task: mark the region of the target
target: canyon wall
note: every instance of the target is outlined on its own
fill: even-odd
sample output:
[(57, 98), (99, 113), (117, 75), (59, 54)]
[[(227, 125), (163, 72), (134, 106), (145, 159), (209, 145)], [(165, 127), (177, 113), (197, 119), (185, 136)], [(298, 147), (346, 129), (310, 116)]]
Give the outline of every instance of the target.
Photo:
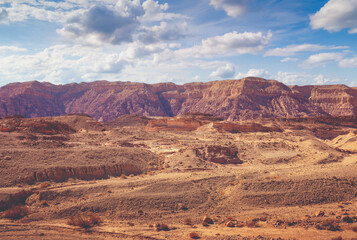
[(88, 83), (75, 83), (63, 85), (54, 85), (49, 83), (31, 82), (9, 84), (0, 88), (0, 116), (20, 115), (32, 117), (57, 116), (72, 113), (82, 113), (89, 114), (97, 120), (105, 122), (126, 114), (134, 114), (142, 116), (175, 116), (180, 114), (196, 112), (210, 114), (228, 120), (242, 120), (258, 118), (285, 117), (326, 116), (357, 115), (357, 89), (348, 87), (344, 85), (289, 86), (277, 81), (250, 77), (239, 80), (232, 80), (190, 83), (182, 85), (178, 85), (171, 83), (146, 84), (142, 83), (100, 81)]

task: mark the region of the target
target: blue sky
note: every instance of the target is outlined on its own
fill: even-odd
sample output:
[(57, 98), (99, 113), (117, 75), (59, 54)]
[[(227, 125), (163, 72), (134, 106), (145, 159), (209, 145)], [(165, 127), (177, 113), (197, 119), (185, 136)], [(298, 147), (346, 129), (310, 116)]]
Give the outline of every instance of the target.
[(167, 1), (140, 0), (0, 0), (0, 85), (35, 80), (61, 84), (73, 82), (86, 82), (98, 80), (143, 82), (147, 83), (170, 82), (181, 84), (197, 81), (207, 81), (229, 79), (238, 79), (248, 76), (254, 76), (277, 80), (289, 85), (330, 84), (344, 84), (357, 87), (357, 0), (327, 0), (323, 1), (305, 0), (298, 1), (282, 0), (174, 0)]

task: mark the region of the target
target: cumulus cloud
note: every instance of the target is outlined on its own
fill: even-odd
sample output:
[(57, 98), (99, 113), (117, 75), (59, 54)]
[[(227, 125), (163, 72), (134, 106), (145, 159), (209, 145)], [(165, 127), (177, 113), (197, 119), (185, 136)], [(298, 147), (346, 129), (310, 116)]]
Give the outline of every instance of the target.
[[(160, 43), (148, 45), (138, 42), (133, 42), (122, 46), (116, 45), (99, 48), (94, 48), (90, 46), (76, 45), (69, 46), (67, 45), (58, 45), (52, 46), (38, 52), (33, 53), (29, 51), (5, 56), (0, 56), (0, 69), (1, 83), (7, 82), (19, 81), (19, 82), (33, 79), (55, 83), (63, 83), (85, 81), (91, 81), (100, 79), (113, 80), (117, 80), (126, 69), (132, 68), (132, 72), (127, 76), (126, 80), (134, 77), (132, 80), (138, 81), (138, 76), (146, 76), (155, 66), (162, 72), (163, 66), (157, 66), (153, 61), (152, 54), (161, 52), (170, 47), (168, 44)], [(11, 48), (2, 46), (4, 50), (12, 49), (14, 51), (23, 51), (24, 49), (15, 47)], [(143, 73), (137, 72), (140, 66), (143, 70), (143, 66), (148, 66)], [(167, 70), (169, 64), (164, 66)], [(178, 71), (174, 73), (178, 76)], [(156, 76), (161, 75), (158, 72)]]
[[(85, 81), (87, 75), (91, 74), (95, 76), (111, 73), (118, 74), (130, 63), (122, 53), (115, 54), (91, 48), (75, 45), (70, 47), (65, 45), (56, 45), (38, 52), (19, 55), (11, 55), (4, 57), (0, 57), (0, 66), (1, 64), (0, 75), (2, 76), (2, 80), (11, 79), (11, 81), (25, 81), (31, 79), (33, 79), (55, 83), (61, 83), (79, 81)], [(95, 78), (89, 80), (97, 80)]]
[(337, 78), (330, 78), (325, 76), (321, 74), (320, 74), (314, 78), (314, 83), (318, 85), (322, 85), (329, 84), (337, 83), (341, 80)]
[(158, 25), (151, 27), (145, 27), (142, 29), (138, 35), (138, 40), (139, 40), (144, 43), (149, 44), (150, 44), (163, 41), (165, 42), (178, 40), (184, 38), (188, 36), (187, 24), (186, 22), (179, 24), (170, 24), (170, 25), (166, 22), (162, 22)]
[(276, 80), (288, 85), (295, 84), (303, 85), (309, 82), (313, 77), (311, 74), (295, 72), (278, 72), (273, 78)]
[(237, 17), (242, 14), (243, 14), (247, 7), (248, 0), (210, 0), (210, 4), (216, 9), (224, 9), (222, 10), (226, 11), (227, 15), (233, 17)]
[(341, 53), (320, 53), (318, 54), (312, 55), (300, 65), (301, 67), (306, 68), (324, 67), (327, 66), (325, 65), (332, 62), (336, 62), (342, 59), (343, 54)]
[(332, 84), (337, 83), (341, 81), (341, 79), (337, 78), (332, 78), (321, 74), (317, 75), (301, 72), (278, 72), (277, 75), (273, 76), (274, 79), (288, 85), (294, 85), (319, 84), (317, 85)]
[(209, 38), (202, 40), (201, 45), (196, 46), (189, 48), (183, 49), (176, 51), (176, 54), (182, 57), (193, 57), (197, 58), (206, 57), (210, 57), (220, 55), (229, 55), (246, 54), (248, 53), (253, 54), (262, 51), (265, 47), (269, 43), (272, 36), (272, 32), (268, 32), (265, 36), (262, 32), (250, 32), (238, 33), (236, 31), (228, 33), (221, 36), (217, 36)]
[(336, 31), (340, 31), (341, 29), (350, 28), (349, 33), (357, 33), (357, 0), (329, 0), (319, 11), (310, 17), (310, 24), (313, 29), (317, 29), (322, 28), (332, 32)]
[(237, 79), (239, 79), (247, 77), (256, 77), (269, 78), (270, 76), (269, 72), (263, 69), (250, 69), (247, 73), (243, 73), (239, 72), (236, 76)]
[(123, 42), (130, 42), (132, 39), (132, 35), (139, 25), (138, 17), (142, 16), (144, 12), (139, 0), (133, 1), (121, 0), (116, 4), (115, 8), (109, 8), (106, 6), (94, 6), (83, 13), (78, 13), (67, 20), (63, 28), (57, 31), (60, 34), (65, 37), (75, 39), (92, 44), (99, 45), (103, 43), (119, 44)]
[(354, 58), (344, 59), (342, 59), (339, 63), (339, 67), (348, 68), (357, 68), (357, 57)]
[(234, 75), (235, 71), (235, 68), (233, 64), (228, 63), (224, 66), (219, 67), (216, 71), (212, 72), (209, 76), (209, 78), (230, 78)]
[(156, 21), (171, 20), (175, 18), (181, 18), (185, 19), (186, 17), (180, 14), (174, 13), (170, 13), (164, 12), (169, 9), (169, 7), (168, 3), (160, 4), (156, 1), (152, 0), (146, 0), (142, 5), (145, 11), (143, 18), (144, 21)]
[[(158, 1), (150, 0), (146, 0), (141, 4), (140, 0), (117, 0), (115, 4), (103, 4), (96, 3), (90, 8), (73, 11), (67, 14), (68, 16), (64, 24), (63, 28), (57, 30), (58, 33), (64, 37), (79, 42), (92, 45), (102, 45), (108, 43), (115, 45), (121, 44), (124, 42), (132, 42), (138, 39), (147, 44), (151, 44), (162, 41), (173, 41), (187, 36), (187, 23), (180, 21), (185, 17), (179, 14), (169, 13), (163, 12), (168, 9), (169, 5), (167, 3), (159, 5)], [(159, 25), (154, 24), (160, 21)], [(178, 22), (176, 18), (181, 18)]]
[(269, 49), (265, 54), (265, 56), (284, 56), (282, 57), (294, 56), (296, 53), (301, 52), (318, 51), (325, 50), (344, 49), (349, 48), (346, 46), (328, 46), (312, 44), (302, 44), (300, 45), (290, 45), (286, 47), (282, 48)]
[(16, 46), (0, 46), (0, 52), (23, 52), (27, 51), (27, 49), (18, 47)]

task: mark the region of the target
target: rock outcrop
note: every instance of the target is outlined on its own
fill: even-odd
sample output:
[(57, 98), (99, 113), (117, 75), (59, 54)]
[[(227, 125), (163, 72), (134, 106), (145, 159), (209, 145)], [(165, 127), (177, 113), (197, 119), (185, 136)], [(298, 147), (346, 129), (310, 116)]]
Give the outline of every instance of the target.
[(357, 115), (357, 89), (348, 87), (344, 85), (308, 86), (288, 86), (276, 81), (250, 77), (239, 80), (233, 80), (191, 83), (180, 85), (169, 83), (150, 84), (126, 82), (114, 82), (100, 81), (87, 83), (60, 85), (54, 85), (49, 83), (31, 82), (9, 84), (0, 88), (0, 116), (6, 116), (18, 114), (28, 117), (58, 116), (70, 113), (82, 113), (89, 114), (97, 120), (105, 122), (127, 114), (134, 114), (142, 116), (176, 116), (181, 114), (198, 112), (213, 115), (228, 120), (243, 120), (259, 118), (282, 117), (330, 116)]
[(222, 164), (241, 164), (244, 162), (238, 158), (238, 151), (236, 147), (232, 146), (227, 146), (211, 145), (206, 147), (196, 148), (195, 151), (196, 155), (202, 159), (206, 161)]
[(139, 167), (132, 164), (115, 164), (117, 165), (97, 166), (75, 167), (59, 167), (47, 169), (38, 172), (34, 172), (32, 175), (25, 177), (20, 178), (17, 183), (33, 184), (37, 182), (51, 181), (56, 182), (64, 182), (71, 178), (73, 179), (88, 180), (92, 180), (105, 179), (111, 176), (117, 177), (118, 176), (135, 174), (133, 175), (141, 174), (143, 171)]
[(7, 209), (11, 208), (11, 206), (17, 205), (24, 204), (26, 200), (33, 192), (29, 190), (27, 191), (24, 190), (19, 188), (2, 188), (0, 192), (0, 211), (3, 211)]

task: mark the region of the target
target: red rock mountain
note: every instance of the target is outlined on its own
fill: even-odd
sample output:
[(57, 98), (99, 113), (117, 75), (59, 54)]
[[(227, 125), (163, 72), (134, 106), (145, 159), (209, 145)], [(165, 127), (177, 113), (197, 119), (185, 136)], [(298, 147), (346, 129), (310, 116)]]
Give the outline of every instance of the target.
[(294, 86), (288, 86), (276, 81), (250, 77), (239, 80), (212, 81), (204, 83), (200, 82), (178, 85), (171, 83), (147, 84), (141, 83), (100, 81), (87, 83), (60, 85), (54, 85), (49, 83), (31, 82), (9, 84), (0, 88), (0, 116), (21, 115), (28, 117), (55, 116), (71, 113), (86, 113), (101, 121), (108, 121), (126, 114), (135, 114), (143, 116), (174, 116), (189, 112), (197, 112), (209, 114), (229, 120), (241, 120), (257, 118), (282, 117), (357, 115), (357, 88), (351, 88), (344, 85)]

